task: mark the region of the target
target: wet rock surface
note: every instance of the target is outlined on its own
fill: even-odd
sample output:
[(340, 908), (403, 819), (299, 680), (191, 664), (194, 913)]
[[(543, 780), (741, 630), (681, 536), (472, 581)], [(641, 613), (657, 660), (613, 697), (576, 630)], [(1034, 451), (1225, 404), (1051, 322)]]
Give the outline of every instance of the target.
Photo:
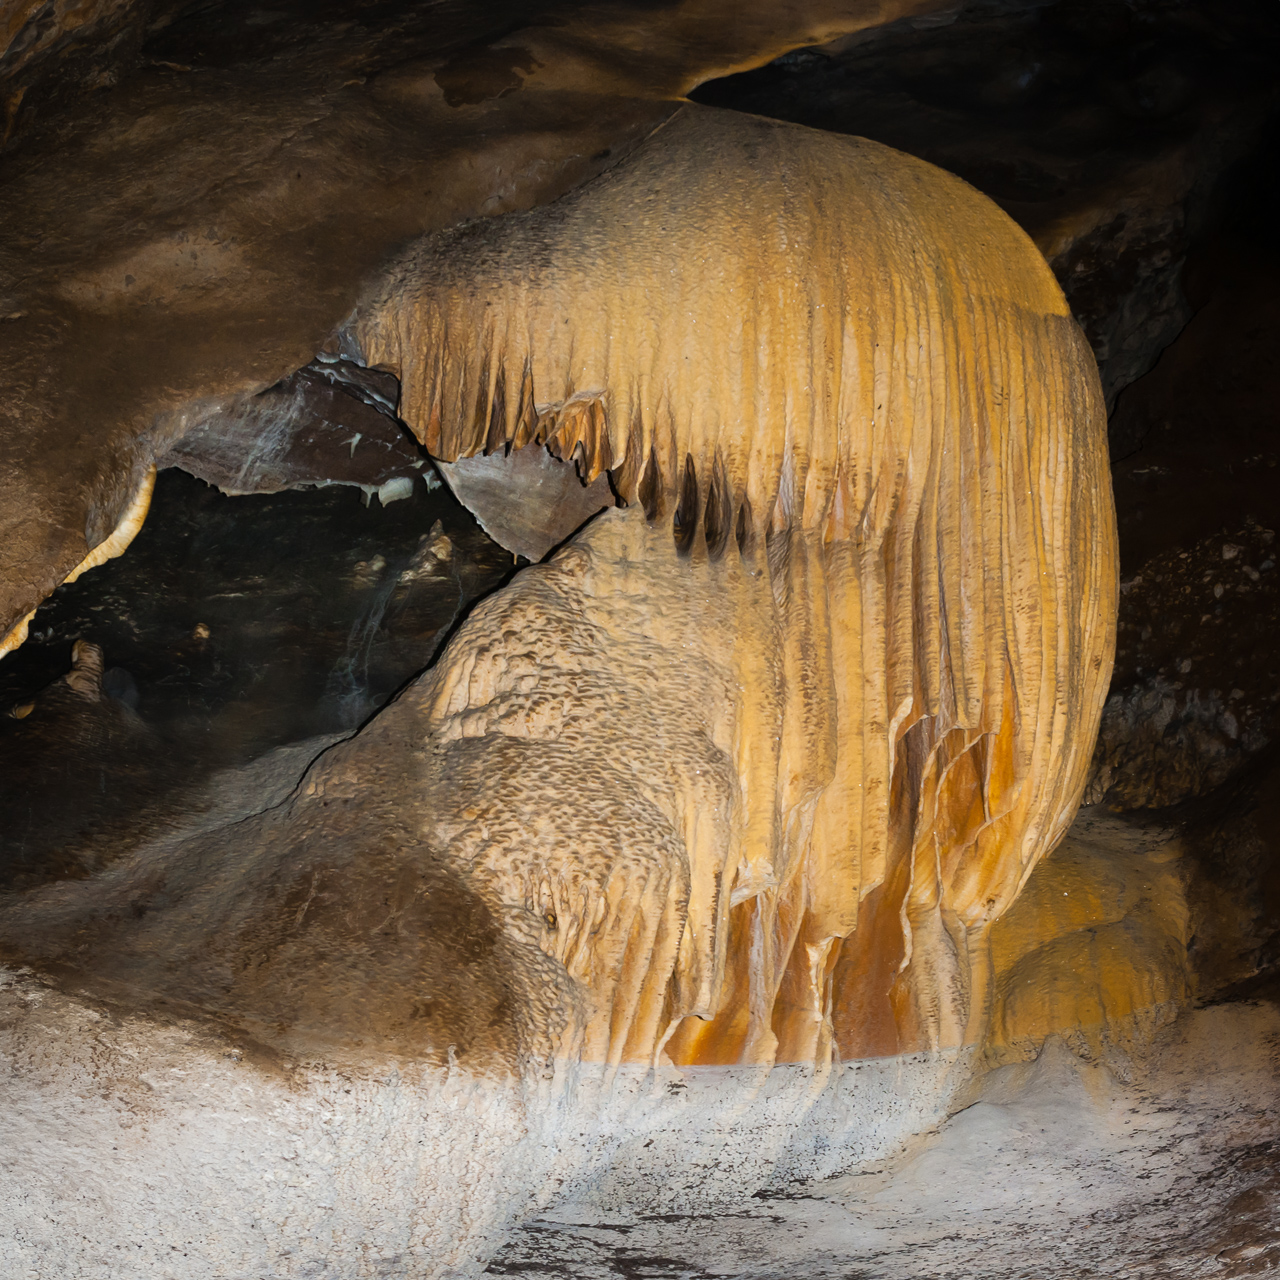
[(395, 378), (338, 358), (316, 361), (256, 396), (199, 416), (158, 460), (159, 467), (176, 466), (234, 496), (329, 484), (359, 486), (368, 496), (377, 491), (383, 504), (407, 496), (419, 481), (432, 490), (440, 480), (415, 440), (394, 414), (400, 389)]
[(436, 465), (455, 494), (476, 517), (486, 532), (505, 548), (534, 562), (541, 559), (605, 507), (616, 505), (606, 472), (601, 474), (589, 485), (583, 483), (576, 464), (555, 458), (544, 446), (532, 445), (516, 450), (502, 450)]

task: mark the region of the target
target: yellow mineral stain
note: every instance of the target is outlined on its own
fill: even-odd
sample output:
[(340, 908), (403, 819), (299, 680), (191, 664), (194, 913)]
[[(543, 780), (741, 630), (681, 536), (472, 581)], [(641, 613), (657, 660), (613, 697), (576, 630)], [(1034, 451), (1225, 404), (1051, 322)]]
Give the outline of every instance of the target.
[[(993, 1000), (989, 934), (1075, 815), (1112, 663), (1116, 601), (1116, 547), (1101, 395), (1093, 359), (1042, 256), (997, 206), (953, 176), (874, 143), (689, 105), (622, 163), (546, 208), (468, 225), (417, 244), (361, 310), (356, 332), (369, 362), (399, 372), (404, 417), (431, 453), (447, 460), (539, 441), (594, 476), (607, 470), (630, 511), (604, 516), (554, 568), (585, 618), (609, 598), (645, 601), (640, 629), (687, 678), (663, 685), (616, 760), (633, 771), (690, 717), (727, 763), (720, 790), (648, 774), (639, 783), (669, 821), (676, 844), (649, 867), (622, 862), (554, 916), (576, 939), (566, 966), (592, 994), (579, 1049), (588, 1060), (696, 1063), (815, 1061), (830, 1053), (896, 1053), (979, 1041)], [(566, 733), (573, 705), (501, 713), (506, 676), (480, 654), (443, 688), (438, 708), (457, 736)], [(693, 687), (714, 671), (727, 693), (717, 702)], [(627, 628), (614, 616), (610, 652), (625, 661)], [(491, 853), (494, 883), (516, 885), (516, 870)], [(511, 899), (546, 898), (532, 880)]]
[(1110, 1049), (1129, 1050), (1169, 1021), (1188, 997), (1186, 948), (1191, 928), (1176, 840), (1151, 849), (1125, 847), (1123, 823), (1115, 819), (1111, 840), (1089, 838), (1089, 826), (1076, 830), (1037, 869), (1020, 898), (990, 931), (994, 1005), (986, 1047), (988, 1059), (999, 1064), (1033, 1057), (1048, 1035), (1057, 1034), (1086, 1056), (1096, 1057)]

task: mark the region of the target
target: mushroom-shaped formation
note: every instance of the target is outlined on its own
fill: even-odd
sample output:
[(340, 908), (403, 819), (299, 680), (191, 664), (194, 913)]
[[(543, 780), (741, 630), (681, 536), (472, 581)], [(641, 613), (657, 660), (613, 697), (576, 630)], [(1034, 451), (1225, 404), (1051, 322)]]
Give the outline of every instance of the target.
[[(461, 820), (453, 850), (506, 904), (544, 917), (544, 945), (595, 991), (582, 1050), (590, 1059), (647, 1061), (662, 1048), (678, 1063), (806, 1061), (838, 1047), (844, 1057), (959, 1044), (977, 1037), (987, 1008), (986, 932), (1066, 829), (1077, 806), (1110, 672), (1115, 614), (1115, 533), (1106, 462), (1104, 410), (1092, 357), (1044, 260), (1010, 218), (959, 179), (874, 142), (687, 106), (616, 167), (547, 208), (465, 225), (425, 240), (406, 255), (351, 323), (366, 359), (401, 376), (403, 416), (432, 454), (448, 460), (542, 441), (593, 478), (607, 469), (628, 509), (606, 512), (557, 563), (479, 612), (456, 643), (427, 708), (438, 742), (481, 739), (493, 768), (473, 774), (442, 745), (441, 768), (480, 789), (522, 773), (545, 785), (505, 791), (509, 833)], [(607, 829), (619, 793), (638, 795), (664, 833), (564, 843), (541, 830), (557, 797)], [(612, 648), (588, 679), (580, 656), (602, 640)], [(644, 844), (653, 865), (622, 874)]]
[[(852, 1148), (884, 1154), (924, 1124), (947, 1090), (911, 1071), (950, 1070), (946, 1052), (889, 1068), (881, 1094), (850, 1072), (807, 1132), (800, 1122), (820, 1094), (792, 1067), (976, 1042), (991, 1004), (987, 932), (1073, 817), (1109, 674), (1115, 610), (1114, 533), (1097, 371), (1046, 264), (993, 204), (952, 176), (875, 144), (686, 105), (616, 167), (546, 208), (470, 224), (417, 243), (369, 294), (342, 339), (403, 379), (401, 412), (431, 452), (447, 460), (541, 441), (592, 476), (608, 470), (620, 501), (471, 612), (436, 663), (348, 741), (301, 744), (213, 782), (191, 809), (85, 873), (0, 899), (3, 956), (49, 976), (6, 978), (3, 1050), (19, 1064), (4, 1115), (6, 1151), (24, 1191), (26, 1255), (71, 1274), (92, 1251), (127, 1246), (138, 1275), (174, 1275), (173, 1240), (192, 1241), (189, 1274), (326, 1271), (391, 1264), (430, 1276), (478, 1275), (509, 1217), (617, 1169), (617, 1197), (666, 1206), (681, 1170), (681, 1205), (752, 1194), (779, 1166), (804, 1177), (847, 1167)], [(1001, 989), (1007, 1037), (1039, 1025)], [(73, 1195), (78, 1232), (61, 1230)]]

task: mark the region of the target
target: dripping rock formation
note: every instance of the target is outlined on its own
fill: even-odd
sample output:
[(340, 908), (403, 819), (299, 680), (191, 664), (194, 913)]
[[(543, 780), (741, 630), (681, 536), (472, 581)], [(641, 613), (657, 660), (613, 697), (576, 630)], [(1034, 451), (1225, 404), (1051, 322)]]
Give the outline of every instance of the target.
[(1258, 3), (819, 1), (796, 5), (506, 3), (487, 13), (403, 4), (0, 3), (0, 994), (0, 1239), (6, 1275), (86, 1277), (581, 1277), (1248, 1276), (1280, 1266), (1280, 864), (1271, 834), (1275, 706), (1269, 331), (1277, 25)]

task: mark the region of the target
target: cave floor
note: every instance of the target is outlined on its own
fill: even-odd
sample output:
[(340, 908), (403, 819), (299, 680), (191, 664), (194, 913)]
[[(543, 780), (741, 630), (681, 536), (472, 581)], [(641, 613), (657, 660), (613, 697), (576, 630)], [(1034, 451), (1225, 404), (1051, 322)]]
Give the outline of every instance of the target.
[(718, 1214), (630, 1216), (572, 1204), (522, 1227), (487, 1272), (536, 1280), (706, 1280), (935, 1280), (979, 1276), (987, 1280), (1049, 1280), (1123, 1276), (1143, 1280), (1198, 1276), (1244, 1277), (1280, 1270), (1280, 1004), (1258, 1000), (1206, 1006), (1183, 1014), (1139, 1060), (1083, 1061), (1055, 1037), (1034, 1062), (1003, 1067), (986, 1076), (979, 1097), (897, 1160), (865, 1172), (765, 1192)]

